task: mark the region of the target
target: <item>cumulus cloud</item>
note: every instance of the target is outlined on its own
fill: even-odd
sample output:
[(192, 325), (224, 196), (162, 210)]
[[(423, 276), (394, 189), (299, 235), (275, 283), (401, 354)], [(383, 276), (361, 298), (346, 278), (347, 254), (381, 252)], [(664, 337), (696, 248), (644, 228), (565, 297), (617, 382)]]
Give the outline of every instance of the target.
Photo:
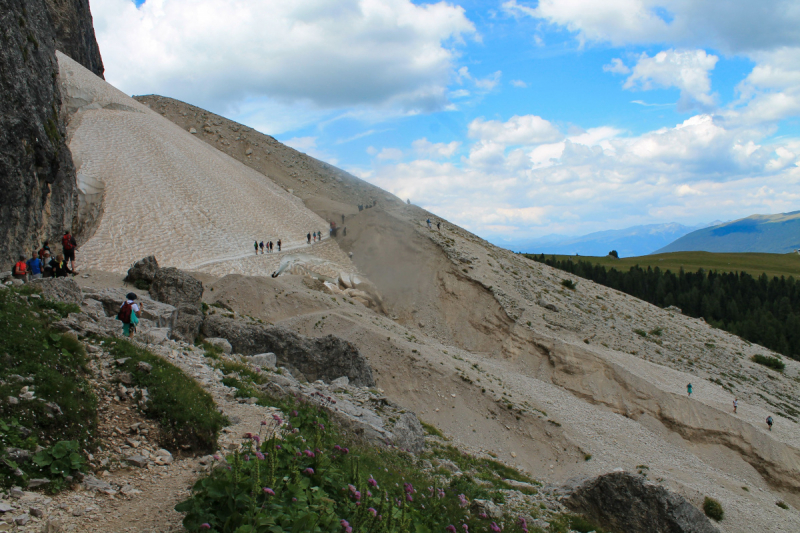
[(516, 88), (527, 88), (528, 84), (525, 82), (521, 80), (511, 80), (511, 85)]
[(136, 94), (157, 92), (184, 99), (191, 97), (196, 104), (225, 110), (260, 97), (329, 109), (350, 106), (390, 107), (407, 111), (426, 111), (443, 108), (447, 103), (447, 87), (453, 73), (456, 43), (477, 33), (461, 7), (444, 2), (418, 5), (408, 0), (247, 0), (149, 0), (137, 8), (130, 0), (93, 0), (92, 10), (106, 69), (106, 79), (126, 92)]
[(630, 73), (630, 68), (625, 65), (620, 58), (613, 58), (611, 63), (603, 66), (603, 70), (606, 72), (609, 72), (617, 74), (626, 74)]
[(432, 143), (425, 138), (412, 141), (412, 146), (419, 155), (437, 158), (448, 158), (453, 156), (461, 145), (461, 143), (457, 141), (453, 141), (449, 143)]
[(376, 159), (385, 161), (388, 160), (397, 160), (402, 159), (404, 153), (400, 150), (395, 148), (384, 148), (379, 152), (377, 154)]
[(427, 158), (381, 167), (369, 180), (401, 196), (416, 199), (421, 205), (489, 238), (537, 234), (545, 226), (549, 232), (587, 233), (599, 227), (622, 227), (660, 220), (665, 222), (677, 219), (700, 222), (707, 219), (792, 210), (800, 199), (800, 142), (768, 143), (769, 129), (728, 127), (711, 115), (699, 114), (671, 127), (631, 136), (613, 127), (592, 128), (546, 143), (531, 145), (508, 151), (507, 145), (529, 143), (531, 136), (517, 133), (519, 121), (478, 121), (468, 127), (473, 141), (468, 155), (458, 163)]
[(563, 134), (550, 122), (536, 115), (515, 116), (504, 122), (493, 120), (486, 120), (478, 118), (469, 123), (468, 134), (470, 138), (493, 142), (503, 145), (532, 145), (555, 141), (563, 138)]
[(642, 53), (623, 87), (627, 89), (639, 88), (643, 90), (649, 90), (655, 88), (669, 88), (674, 87), (680, 89), (681, 95), (678, 105), (678, 110), (689, 110), (697, 104), (709, 108), (715, 104), (715, 99), (711, 92), (711, 84), (709, 73), (715, 66), (718, 60), (717, 56), (707, 54), (704, 50), (678, 51), (670, 49), (659, 53), (652, 57)]

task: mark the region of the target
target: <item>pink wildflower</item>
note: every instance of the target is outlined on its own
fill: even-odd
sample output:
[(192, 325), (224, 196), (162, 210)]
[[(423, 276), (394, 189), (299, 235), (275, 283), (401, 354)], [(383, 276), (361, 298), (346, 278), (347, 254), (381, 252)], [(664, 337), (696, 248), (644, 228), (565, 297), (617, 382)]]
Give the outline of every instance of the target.
[(499, 532), (503, 530), (494, 522), (493, 521), (490, 527), (493, 532)]
[(314, 472), (313, 468), (309, 467), (302, 471), (305, 473), (310, 476), (314, 474)]
[(208, 523), (204, 523), (199, 527), (202, 529), (211, 529), (211, 525)]
[(275, 496), (275, 491), (274, 493), (273, 489), (265, 487), (263, 490), (264, 493), (270, 496)]
[(445, 530), (451, 533), (456, 533), (456, 531), (457, 531), (455, 526), (451, 524), (446, 527)]

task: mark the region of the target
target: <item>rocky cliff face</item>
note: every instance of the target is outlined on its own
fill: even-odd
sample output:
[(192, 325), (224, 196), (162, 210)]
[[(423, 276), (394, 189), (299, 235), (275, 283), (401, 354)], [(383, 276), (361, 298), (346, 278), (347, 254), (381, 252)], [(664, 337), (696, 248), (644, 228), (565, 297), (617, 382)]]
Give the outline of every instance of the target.
[(82, 65), (103, 79), (104, 67), (96, 39), (88, 0), (46, 0), (47, 5), (55, 32), (55, 45), (57, 49)]
[(58, 68), (55, 55), (56, 35), (45, 0), (0, 0), (0, 144), (0, 262), (0, 270), (10, 269), (12, 261), (21, 253), (29, 253), (39, 245), (42, 238), (58, 236), (63, 228), (70, 226), (77, 201), (76, 177), (71, 155), (65, 141), (66, 135), (64, 121), (60, 115), (61, 99), (57, 82)]

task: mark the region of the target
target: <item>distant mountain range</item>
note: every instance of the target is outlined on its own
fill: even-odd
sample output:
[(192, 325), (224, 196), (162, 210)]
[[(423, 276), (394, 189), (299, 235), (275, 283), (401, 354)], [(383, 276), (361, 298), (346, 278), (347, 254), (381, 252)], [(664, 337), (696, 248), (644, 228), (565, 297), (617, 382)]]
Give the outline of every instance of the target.
[(749, 252), (772, 253), (788, 253), (800, 248), (800, 211), (773, 215), (757, 215), (696, 230), (659, 249), (655, 253), (664, 253), (682, 251), (702, 251), (722, 253), (740, 253)]
[(605, 256), (612, 250), (616, 250), (620, 257), (627, 257), (647, 255), (700, 228), (708, 227), (707, 224), (691, 227), (675, 223), (636, 226), (618, 230), (609, 230), (597, 232), (582, 236), (550, 235), (535, 239), (496, 244), (512, 250), (526, 253), (566, 255)]

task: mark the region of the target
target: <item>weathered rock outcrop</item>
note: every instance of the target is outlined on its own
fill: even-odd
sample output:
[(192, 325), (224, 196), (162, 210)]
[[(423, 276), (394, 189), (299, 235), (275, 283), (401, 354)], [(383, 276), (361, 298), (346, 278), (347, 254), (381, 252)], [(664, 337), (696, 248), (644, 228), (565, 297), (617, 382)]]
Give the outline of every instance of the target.
[(148, 256), (136, 262), (128, 271), (124, 280), (134, 284), (138, 281), (143, 281), (148, 285), (152, 284), (159, 267), (155, 256)]
[(586, 480), (574, 482), (567, 489), (569, 496), (562, 501), (569, 508), (584, 515), (604, 528), (614, 531), (624, 531), (628, 533), (719, 533), (704, 514), (679, 495), (671, 492), (660, 486), (648, 482), (642, 477), (623, 472), (614, 472)]
[(47, 0), (47, 5), (55, 32), (55, 48), (78, 62), (98, 76), (103, 78), (104, 68), (99, 48), (96, 39), (88, 0)]
[(203, 291), (202, 283), (186, 273), (173, 267), (167, 268), (159, 268), (155, 272), (150, 290), (151, 297), (160, 302), (175, 306), (178, 310), (177, 317), (172, 332), (172, 338), (192, 343), (199, 333), (203, 320), (200, 304)]
[(18, 254), (37, 248), (43, 238), (59, 236), (64, 227), (70, 227), (77, 203), (77, 189), (76, 176), (71, 154), (65, 142), (66, 130), (60, 113), (61, 99), (57, 81), (58, 67), (55, 56), (56, 44), (55, 32), (45, 0), (0, 0), (0, 33), (4, 42), (0, 46), (0, 191), (0, 266), (8, 266)]
[(72, 278), (49, 278), (43, 279), (32, 280), (32, 285), (41, 289), (41, 296), (46, 299), (81, 305), (83, 301), (83, 297), (81, 289), (77, 283)]
[(217, 315), (209, 315), (204, 321), (203, 332), (206, 337), (221, 337), (227, 339), (232, 346), (234, 352), (249, 355), (271, 352), (276, 354), (278, 365), (288, 366), (297, 369), (310, 381), (319, 380), (329, 382), (342, 376), (347, 376), (354, 386), (374, 386), (375, 382), (369, 364), (355, 346), (350, 343), (332, 335), (321, 338), (307, 338), (280, 326), (266, 326), (255, 323), (246, 323), (242, 321)]

